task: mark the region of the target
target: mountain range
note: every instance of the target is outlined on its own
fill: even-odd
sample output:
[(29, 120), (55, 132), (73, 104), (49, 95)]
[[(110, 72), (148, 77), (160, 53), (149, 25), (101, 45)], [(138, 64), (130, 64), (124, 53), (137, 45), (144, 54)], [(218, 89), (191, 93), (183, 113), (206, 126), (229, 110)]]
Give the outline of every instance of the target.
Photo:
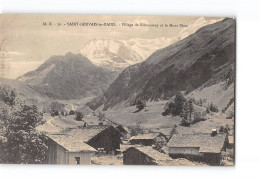
[(230, 85), (234, 83), (235, 44), (235, 19), (227, 18), (224, 20), (202, 27), (193, 34), (173, 44), (159, 50), (158, 50), (150, 56), (144, 62), (129, 66), (123, 70), (118, 77), (109, 87), (102, 97), (97, 98), (87, 104), (94, 109), (104, 104), (104, 110), (120, 105), (127, 106), (137, 99), (142, 98), (148, 100), (168, 99), (175, 95), (178, 91), (183, 91), (187, 94), (196, 89), (208, 87), (221, 82), (226, 84), (226, 89)]
[(124, 68), (134, 64), (139, 63), (145, 60), (156, 51), (167, 46), (177, 42), (196, 32), (200, 28), (206, 25), (214, 23), (221, 19), (208, 19), (201, 17), (194, 22), (190, 24), (176, 35), (170, 38), (166, 38), (166, 37), (150, 39), (135, 38), (126, 40), (104, 39), (93, 39), (87, 42), (78, 52), (83, 55), (89, 59), (92, 63), (96, 65), (110, 70), (117, 71), (121, 72)]
[(228, 85), (234, 82), (228, 79), (234, 79), (234, 35), (234, 20), (230, 19), (220, 20), (208, 20), (204, 18), (199, 18), (198, 20), (181, 31), (177, 36), (170, 38), (144, 39), (137, 38), (128, 40), (94, 39), (90, 41), (80, 50), (81, 54), (74, 54), (70, 52), (63, 56), (52, 56), (35, 70), (25, 74), (15, 80), (2, 79), (1, 81), (7, 82), (16, 88), (23, 97), (30, 99), (34, 104), (37, 101), (44, 103), (45, 100), (58, 100), (81, 99), (87, 97), (99, 96), (87, 104), (94, 109), (104, 104), (104, 110), (122, 105), (129, 105), (135, 100), (141, 98), (148, 100), (168, 99), (174, 95), (177, 91), (185, 91), (188, 93), (196, 89), (196, 93), (203, 97), (204, 92), (198, 91), (218, 83), (229, 80)]

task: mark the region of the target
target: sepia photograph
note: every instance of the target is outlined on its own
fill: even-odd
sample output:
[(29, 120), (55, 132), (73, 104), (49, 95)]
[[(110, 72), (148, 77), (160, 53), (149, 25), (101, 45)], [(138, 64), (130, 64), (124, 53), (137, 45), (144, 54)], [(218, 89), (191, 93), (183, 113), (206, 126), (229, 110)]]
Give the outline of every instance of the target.
[(209, 167), (214, 166), (234, 166), (236, 161), (235, 152), (235, 97), (236, 75), (236, 17), (186, 16), (136, 16), (114, 15), (20, 14), (0, 14), (0, 164), (80, 165), (140, 165)]

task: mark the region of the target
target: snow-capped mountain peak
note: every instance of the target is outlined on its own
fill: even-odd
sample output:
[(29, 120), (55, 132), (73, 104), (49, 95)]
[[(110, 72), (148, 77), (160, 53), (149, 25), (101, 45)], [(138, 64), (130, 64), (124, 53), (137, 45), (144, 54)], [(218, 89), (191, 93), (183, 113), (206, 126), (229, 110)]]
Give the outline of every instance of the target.
[(90, 61), (96, 65), (104, 67), (113, 70), (117, 70), (122, 69), (130, 65), (141, 62), (143, 60), (141, 56), (136, 52), (130, 48), (124, 43), (122, 41), (109, 39), (93, 39), (89, 41), (85, 44), (85, 45), (80, 51), (81, 54), (87, 57)]

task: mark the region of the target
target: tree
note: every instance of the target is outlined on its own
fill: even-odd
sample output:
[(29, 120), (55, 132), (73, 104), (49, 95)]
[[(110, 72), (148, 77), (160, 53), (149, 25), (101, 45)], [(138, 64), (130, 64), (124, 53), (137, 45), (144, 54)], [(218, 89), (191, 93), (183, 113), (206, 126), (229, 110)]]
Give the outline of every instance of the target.
[(76, 111), (75, 114), (75, 118), (74, 119), (78, 121), (82, 121), (83, 117), (84, 117), (82, 113), (78, 111)]
[(165, 109), (165, 111), (161, 114), (163, 115), (167, 115), (172, 114), (170, 115), (176, 116), (181, 115), (181, 114), (183, 111), (184, 104), (185, 104), (187, 100), (186, 99), (180, 91), (179, 93), (177, 93), (174, 99), (174, 102), (170, 102), (166, 104)]
[[(46, 138), (43, 134), (39, 133), (36, 129), (37, 126), (43, 124), (43, 117), (42, 113), (38, 111), (37, 107), (33, 105), (27, 105), (16, 101), (16, 98), (12, 99), (13, 102), (10, 103), (10, 98), (1, 97), (2, 102), (0, 102), (2, 107), (0, 111), (0, 120), (2, 128), (1, 129), (0, 145), (0, 149), (3, 155), (0, 155), (2, 163), (29, 163), (33, 164), (46, 162), (46, 153), (47, 147), (45, 144)], [(15, 91), (11, 89), (14, 92), (8, 91), (11, 96), (16, 96)], [(0, 91), (2, 92), (2, 88)]]
[(181, 125), (186, 126), (190, 126), (190, 124), (188, 118), (188, 105), (186, 102), (183, 107), (183, 109), (181, 115), (180, 115), (182, 119), (181, 124)]
[(178, 92), (180, 93), (177, 93), (175, 98), (174, 101), (174, 102), (176, 106), (175, 111), (173, 111), (173, 115), (180, 115), (182, 113), (184, 105), (186, 102), (187, 101), (182, 93)]
[(181, 124), (184, 126), (190, 126), (190, 125), (192, 122), (192, 115), (194, 112), (193, 104), (192, 100), (188, 100), (190, 101), (184, 103), (183, 110), (181, 115), (182, 119)]

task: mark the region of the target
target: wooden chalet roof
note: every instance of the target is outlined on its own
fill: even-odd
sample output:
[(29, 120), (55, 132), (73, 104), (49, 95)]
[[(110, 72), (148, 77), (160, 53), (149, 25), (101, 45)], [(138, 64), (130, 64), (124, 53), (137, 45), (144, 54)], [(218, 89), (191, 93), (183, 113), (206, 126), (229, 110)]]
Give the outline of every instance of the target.
[(220, 153), (224, 145), (226, 138), (227, 135), (225, 134), (217, 134), (217, 135), (212, 137), (211, 134), (174, 134), (167, 144), (168, 147), (195, 147), (199, 148), (199, 152), (204, 153)]
[(154, 133), (141, 134), (136, 136), (132, 136), (129, 140), (139, 140), (150, 139), (154, 139), (162, 133), (156, 132)]
[(66, 135), (73, 136), (73, 137), (85, 142), (87, 142), (101, 132), (106, 129), (112, 126), (106, 125), (92, 125), (94, 126), (89, 126), (81, 128), (70, 129), (70, 130), (66, 132)]
[(127, 149), (124, 153), (128, 150), (132, 148), (133, 148), (141, 152), (151, 158), (152, 158), (155, 163), (159, 165), (166, 166), (189, 166), (200, 165), (204, 165), (206, 164), (201, 164), (196, 162), (192, 162), (188, 160), (183, 158), (177, 159), (173, 159), (166, 154), (160, 152), (156, 150), (149, 146), (141, 146), (137, 145), (139, 146), (134, 146)]
[(123, 152), (127, 152), (129, 149), (133, 148), (145, 154), (154, 160), (156, 163), (162, 161), (173, 161), (173, 159), (167, 155), (156, 150), (149, 146), (133, 146), (129, 148), (128, 148)]
[(64, 134), (51, 134), (46, 136), (48, 136), (48, 137), (58, 144), (64, 148), (68, 151), (73, 152), (79, 152), (84, 151), (95, 152), (96, 150), (92, 147), (85, 143), (81, 140)]

